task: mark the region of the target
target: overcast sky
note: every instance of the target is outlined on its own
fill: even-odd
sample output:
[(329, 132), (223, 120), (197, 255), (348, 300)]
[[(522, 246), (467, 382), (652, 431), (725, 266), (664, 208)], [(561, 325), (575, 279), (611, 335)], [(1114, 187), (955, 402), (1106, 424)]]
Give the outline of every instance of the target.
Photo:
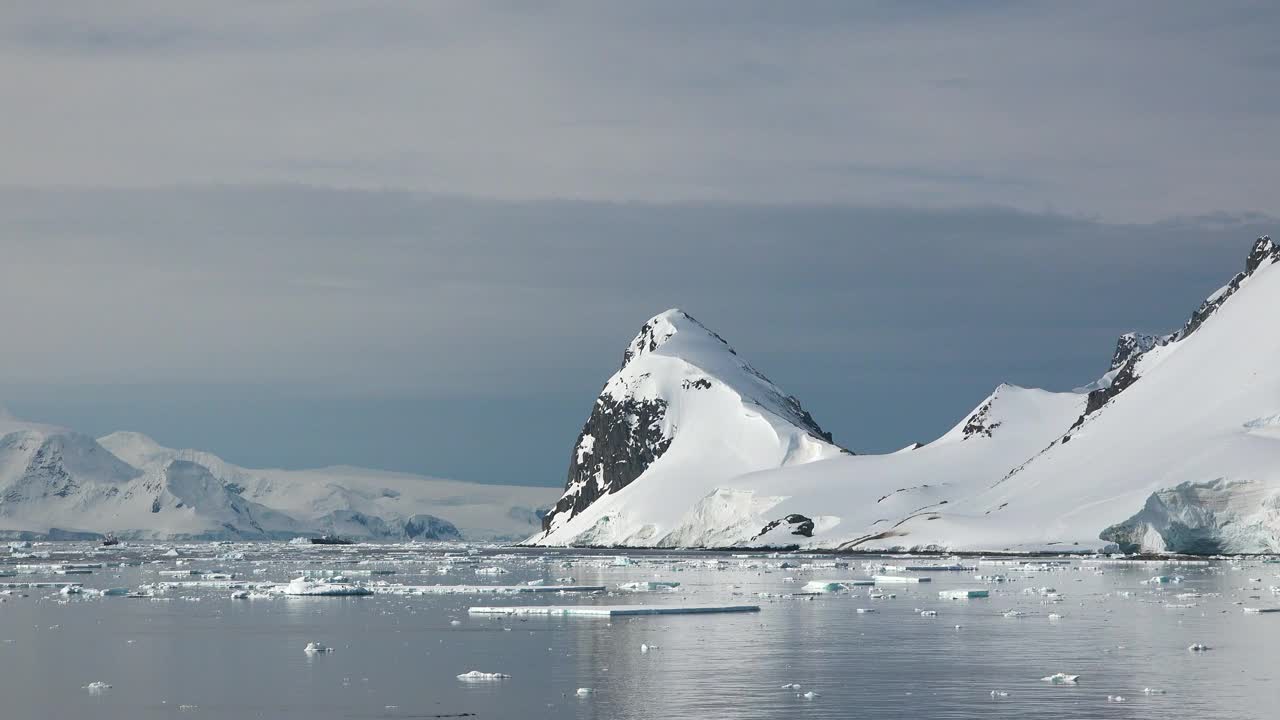
[(8, 1), (0, 9), (0, 286), (0, 400), (17, 414), (97, 432), (138, 429), (167, 444), (206, 448), (240, 464), (296, 467), (348, 463), (490, 482), (560, 484), (574, 436), (626, 343), (648, 316), (677, 305), (719, 332), (854, 450), (886, 450), (939, 435), (1002, 381), (1067, 390), (1102, 373), (1119, 331), (1172, 329), (1238, 268), (1257, 234), (1279, 232), (1280, 8), (1270, 2), (671, 2), (171, 2), (56, 3)]

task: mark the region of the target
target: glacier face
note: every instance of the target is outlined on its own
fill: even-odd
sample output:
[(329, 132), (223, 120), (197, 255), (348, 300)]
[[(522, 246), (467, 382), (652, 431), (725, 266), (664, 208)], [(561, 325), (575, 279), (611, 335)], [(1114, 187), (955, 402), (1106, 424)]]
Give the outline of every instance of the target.
[(237, 467), (208, 452), (169, 449), (138, 433), (116, 433), (97, 440), (63, 428), (24, 423), (0, 411), (0, 536), (26, 538), (91, 537), (105, 532), (127, 539), (286, 539), (302, 535), (336, 534), (355, 539), (520, 539), (538, 527), (541, 508), (548, 507), (556, 495), (552, 489), (474, 484), (395, 473), (340, 467), (306, 471), (258, 470)]
[(606, 385), (573, 451), (568, 485), (557, 511), (531, 543), (561, 545), (739, 546), (861, 550), (949, 549), (978, 551), (1097, 550), (1120, 548), (1154, 552), (1268, 552), (1280, 546), (1280, 334), (1272, 316), (1280, 303), (1280, 248), (1266, 236), (1254, 242), (1242, 271), (1200, 305), (1180, 330), (1166, 335), (1126, 334), (1119, 339), (1107, 374), (1079, 391), (1059, 393), (1003, 385), (950, 431), (931, 443), (886, 455), (856, 455), (840, 451), (795, 402), (752, 369), (715, 334), (676, 310), (650, 320), (628, 347), (622, 368)]

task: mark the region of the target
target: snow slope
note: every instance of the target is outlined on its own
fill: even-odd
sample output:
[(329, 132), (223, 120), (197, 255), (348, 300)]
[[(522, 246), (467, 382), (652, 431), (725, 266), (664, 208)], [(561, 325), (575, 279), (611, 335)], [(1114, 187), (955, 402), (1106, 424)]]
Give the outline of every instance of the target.
[(568, 482), (563, 496), (544, 522), (544, 532), (529, 539), (536, 544), (643, 545), (689, 544), (684, 537), (672, 534), (685, 510), (722, 483), (749, 472), (808, 463), (844, 454), (799, 403), (747, 363), (720, 337), (682, 311), (673, 309), (649, 319), (625, 350), (623, 366), (605, 384), (571, 454)]
[(540, 522), (539, 508), (548, 507), (556, 495), (552, 489), (476, 484), (345, 467), (306, 471), (252, 470), (233, 465), (207, 452), (168, 449), (137, 433), (116, 433), (98, 440), (62, 428), (23, 422), (0, 410), (0, 537), (90, 537), (106, 533), (133, 539), (279, 539), (333, 533), (357, 539), (458, 539), (518, 539), (532, 532)]
[(518, 539), (528, 534), (541, 521), (537, 511), (551, 504), (556, 492), (547, 488), (469, 483), (414, 475), (341, 466), (310, 470), (247, 469), (229, 463), (208, 452), (165, 448), (145, 435), (119, 431), (100, 439), (102, 445), (137, 468), (151, 469), (165, 467), (178, 460), (206, 467), (214, 477), (244, 499), (283, 512), (309, 529), (352, 537), (414, 537), (433, 522), (448, 537), (453, 526), (467, 539)]
[[(756, 402), (755, 373), (715, 335), (676, 310), (653, 318), (628, 349), (623, 369), (608, 382), (574, 450), (566, 492), (545, 533), (529, 539), (542, 544), (802, 547), (836, 549), (943, 549), (976, 551), (1122, 548), (1128, 550), (1196, 552), (1263, 552), (1280, 550), (1280, 328), (1273, 316), (1280, 303), (1280, 246), (1260, 237), (1247, 257), (1245, 269), (1203, 302), (1180, 331), (1164, 336), (1122, 335), (1107, 375), (1074, 393), (1054, 393), (1004, 385), (953, 429), (927, 446), (871, 457), (840, 453), (794, 412), (777, 412), (779, 392), (764, 392), (765, 402)], [(607, 463), (593, 462), (606, 435), (601, 426), (628, 441), (640, 436), (645, 453), (606, 453)], [(641, 458), (619, 484), (609, 469)], [(700, 378), (711, 384), (699, 392), (689, 388)], [(627, 417), (628, 423), (608, 422), (610, 415)]]

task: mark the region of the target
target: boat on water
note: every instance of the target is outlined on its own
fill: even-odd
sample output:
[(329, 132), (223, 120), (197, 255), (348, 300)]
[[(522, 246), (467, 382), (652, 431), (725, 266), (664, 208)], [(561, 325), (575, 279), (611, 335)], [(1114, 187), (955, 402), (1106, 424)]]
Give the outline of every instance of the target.
[(310, 539), (311, 544), (318, 545), (352, 545), (354, 542), (336, 535), (331, 534), (315, 538)]

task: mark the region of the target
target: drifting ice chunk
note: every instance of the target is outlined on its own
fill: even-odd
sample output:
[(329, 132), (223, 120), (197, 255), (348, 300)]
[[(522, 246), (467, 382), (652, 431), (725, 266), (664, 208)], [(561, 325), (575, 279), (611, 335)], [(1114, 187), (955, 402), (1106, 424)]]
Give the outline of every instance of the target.
[(368, 588), (362, 585), (357, 585), (346, 583), (312, 581), (302, 577), (294, 579), (279, 591), (286, 595), (297, 596), (361, 596), (374, 594)]
[(1122, 696), (1114, 695), (1107, 695), (1107, 702), (1117, 703), (1121, 703), (1125, 702), (1125, 698)]
[(817, 693), (812, 691), (808, 691), (802, 695), (803, 698), (811, 700), (821, 696)]
[(475, 574), (482, 575), (497, 575), (506, 574), (510, 572), (503, 568), (494, 566), (496, 567), (481, 568), (474, 570)]
[(670, 581), (638, 581), (636, 582), (623, 583), (618, 586), (618, 590), (635, 591), (646, 591), (667, 590), (674, 589), (680, 586), (680, 582)]
[(475, 670), (455, 676), (460, 680), (467, 681), (492, 681), (497, 680), (510, 679), (512, 676), (501, 673), (488, 673)]
[(1250, 607), (1243, 608), (1243, 612), (1247, 614), (1263, 614), (1280, 612), (1280, 608), (1274, 607), (1261, 608)]
[(797, 690), (801, 689), (801, 685), (797, 683), (792, 683), (788, 684), (784, 684), (781, 689), (788, 689)]
[(876, 575), (873, 579), (876, 584), (904, 584), (930, 582), (932, 580), (927, 577), (916, 577), (896, 576)]
[(407, 585), (373, 584), (366, 587), (374, 594), (403, 595), (434, 594), (512, 594), (535, 593), (583, 593), (602, 592), (608, 588), (604, 586), (560, 585), (520, 585), (510, 586), (488, 585), (427, 585), (423, 586)]
[(1188, 650), (1194, 652), (1201, 652), (1210, 650), (1209, 646), (1199, 643), (1195, 643), (1189, 646), (1188, 645)]
[(989, 591), (985, 589), (965, 589), (961, 590), (954, 590), (938, 591), (939, 598), (944, 599), (956, 599), (985, 598), (989, 597)]
[(856, 612), (859, 614), (873, 613), (877, 611), (873, 608), (857, 608)]
[(113, 688), (110, 684), (100, 681), (96, 681), (90, 683), (82, 688), (93, 694), (99, 694), (104, 691)]
[(469, 614), (576, 616), (608, 617), (617, 616), (680, 614), (732, 613), (760, 611), (760, 607), (755, 605), (616, 605), (612, 606), (600, 605), (583, 605), (579, 606), (518, 606), (496, 607), (469, 607)]
[(919, 614), (923, 617), (936, 617), (938, 613), (936, 610), (922, 610)]
[(1149, 688), (1144, 688), (1143, 693), (1147, 695), (1162, 695), (1166, 694), (1166, 691), (1162, 689), (1156, 689), (1147, 687)]
[(843, 583), (835, 581), (819, 581), (815, 580), (807, 583), (802, 587), (802, 592), (817, 593), (826, 593), (839, 592), (847, 589)]
[(1006, 691), (991, 690), (990, 695), (993, 698), (1001, 698), (1008, 697), (1009, 693)]
[(334, 649), (315, 642), (309, 642), (303, 651), (308, 655), (312, 655), (328, 653), (333, 653)]
[(1076, 684), (1079, 676), (1077, 675), (1070, 675), (1060, 672), (1059, 672), (1052, 675), (1041, 678), (1042, 681), (1054, 684)]
[(594, 693), (594, 688), (578, 688), (575, 694), (579, 697), (586, 697)]

